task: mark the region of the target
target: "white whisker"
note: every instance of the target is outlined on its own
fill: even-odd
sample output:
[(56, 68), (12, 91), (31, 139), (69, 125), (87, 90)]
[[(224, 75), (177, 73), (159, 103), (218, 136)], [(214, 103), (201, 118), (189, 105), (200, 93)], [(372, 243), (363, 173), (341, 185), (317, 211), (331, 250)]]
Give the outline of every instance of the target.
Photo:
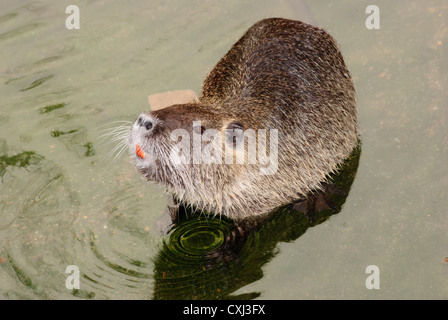
[(125, 154), (128, 149), (128, 143), (131, 127), (134, 121), (124, 120), (118, 120), (105, 124), (99, 127), (97, 131), (98, 135), (98, 141), (95, 145), (102, 146), (106, 146), (112, 144), (113, 147), (107, 153), (102, 160), (104, 162), (108, 162), (114, 164)]

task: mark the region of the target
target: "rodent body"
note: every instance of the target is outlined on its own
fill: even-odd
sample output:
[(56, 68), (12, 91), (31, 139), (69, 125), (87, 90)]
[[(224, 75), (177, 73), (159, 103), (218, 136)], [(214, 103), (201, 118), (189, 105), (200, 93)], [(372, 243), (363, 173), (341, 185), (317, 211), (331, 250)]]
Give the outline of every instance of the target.
[[(205, 79), (198, 103), (174, 105), (158, 111), (143, 113), (133, 125), (129, 138), (130, 149), (134, 152), (136, 147), (141, 148), (146, 156), (135, 156), (136, 166), (144, 178), (164, 184), (178, 199), (199, 209), (237, 219), (263, 214), (283, 205), (304, 197), (314, 190), (319, 190), (326, 179), (350, 153), (357, 144), (357, 112), (354, 86), (342, 56), (333, 38), (322, 29), (297, 21), (271, 17), (255, 23), (217, 64)], [(261, 163), (249, 164), (247, 157), (243, 164), (211, 163), (173, 163), (170, 153), (178, 141), (173, 141), (171, 134), (175, 129), (182, 129), (194, 136), (212, 128), (223, 134), (224, 139), (207, 143), (232, 144), (234, 156), (240, 152), (232, 135), (230, 140), (225, 138), (229, 130), (252, 130), (256, 132), (265, 129), (268, 133), (264, 141), (258, 134), (257, 141), (265, 143), (268, 151), (273, 142), (270, 138), (274, 129), (278, 133), (277, 166), (271, 174), (260, 174)], [(194, 123), (200, 123), (200, 129), (194, 127)], [(245, 139), (244, 146), (249, 146)]]

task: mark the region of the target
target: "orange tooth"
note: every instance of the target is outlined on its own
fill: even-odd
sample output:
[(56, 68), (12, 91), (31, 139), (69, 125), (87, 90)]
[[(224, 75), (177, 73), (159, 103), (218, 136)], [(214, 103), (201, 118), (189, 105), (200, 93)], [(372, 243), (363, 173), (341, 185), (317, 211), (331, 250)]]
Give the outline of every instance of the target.
[(138, 143), (136, 146), (136, 155), (141, 158), (143, 159), (145, 157), (145, 153), (144, 152), (139, 145)]

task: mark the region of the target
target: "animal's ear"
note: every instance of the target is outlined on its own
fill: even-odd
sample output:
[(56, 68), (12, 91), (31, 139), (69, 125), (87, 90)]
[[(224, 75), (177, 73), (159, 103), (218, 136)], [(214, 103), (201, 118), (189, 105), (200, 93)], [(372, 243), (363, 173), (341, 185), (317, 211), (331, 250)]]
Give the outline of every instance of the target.
[(227, 125), (225, 129), (226, 141), (226, 143), (230, 144), (234, 148), (236, 148), (240, 143), (244, 141), (244, 126), (241, 122), (235, 121), (233, 121)]

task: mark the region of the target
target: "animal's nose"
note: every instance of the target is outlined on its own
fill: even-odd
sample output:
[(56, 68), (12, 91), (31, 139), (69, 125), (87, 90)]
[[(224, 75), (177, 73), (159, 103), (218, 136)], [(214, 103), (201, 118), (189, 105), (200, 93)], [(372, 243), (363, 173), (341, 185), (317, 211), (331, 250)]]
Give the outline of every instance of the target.
[(152, 129), (154, 125), (154, 121), (153, 121), (152, 117), (146, 114), (141, 114), (137, 120), (137, 125), (141, 127), (146, 128), (148, 131)]

